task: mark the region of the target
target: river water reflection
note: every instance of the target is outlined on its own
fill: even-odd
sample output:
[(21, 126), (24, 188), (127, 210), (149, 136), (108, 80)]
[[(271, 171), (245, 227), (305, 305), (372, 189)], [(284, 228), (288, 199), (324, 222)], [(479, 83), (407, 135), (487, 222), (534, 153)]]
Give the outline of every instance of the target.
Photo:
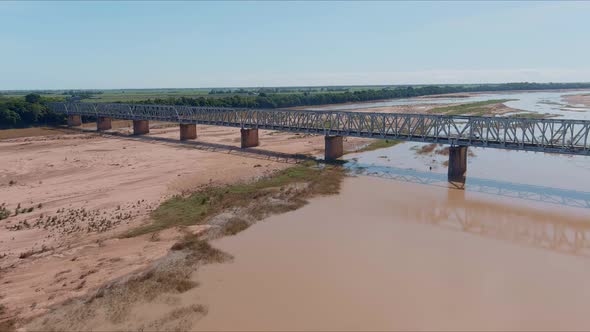
[[(590, 305), (590, 288), (584, 286), (590, 277), (590, 223), (589, 164), (583, 159), (495, 150), (476, 150), (470, 162), (465, 190), (459, 190), (445, 183), (444, 167), (438, 165), (440, 156), (416, 155), (412, 144), (402, 144), (391, 148), (349, 156), (351, 171), (360, 175), (346, 179), (340, 195), (312, 199), (311, 203), (296, 211), (271, 217), (235, 236), (214, 241), (213, 245), (235, 256), (232, 263), (205, 266), (195, 277), (202, 286), (185, 294), (185, 301), (207, 304), (210, 312), (192, 327), (204, 330), (474, 330), (586, 330), (590, 323), (586, 308)], [(427, 162), (435, 163), (432, 172)]]

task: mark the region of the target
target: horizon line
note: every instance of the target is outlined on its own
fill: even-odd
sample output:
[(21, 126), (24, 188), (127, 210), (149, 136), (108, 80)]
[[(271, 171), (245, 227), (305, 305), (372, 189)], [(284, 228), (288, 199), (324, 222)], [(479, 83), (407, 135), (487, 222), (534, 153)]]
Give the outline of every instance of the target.
[(200, 89), (204, 90), (211, 89), (250, 89), (273, 88), (342, 88), (365, 87), (389, 87), (432, 86), (454, 86), (469, 85), (482, 86), (489, 85), (512, 84), (521, 84), (525, 83), (530, 84), (590, 84), (590, 81), (512, 81), (510, 82), (499, 82), (477, 83), (430, 83), (386, 84), (374, 84), (356, 85), (352, 84), (336, 85), (296, 85), (290, 86), (286, 85), (266, 86), (221, 86), (199, 87), (165, 87), (143, 88), (40, 88), (18, 89), (0, 89), (1, 92), (14, 92), (37, 91), (55, 91), (76, 90), (80, 91), (89, 90), (100, 91), (113, 90), (193, 90)]

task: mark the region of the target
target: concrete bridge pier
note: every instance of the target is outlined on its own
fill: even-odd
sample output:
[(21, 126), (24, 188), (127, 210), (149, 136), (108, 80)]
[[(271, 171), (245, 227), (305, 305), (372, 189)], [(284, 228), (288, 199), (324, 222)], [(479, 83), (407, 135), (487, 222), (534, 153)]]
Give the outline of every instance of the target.
[(133, 120), (133, 134), (136, 135), (140, 135), (149, 133), (149, 121), (147, 120)]
[(180, 140), (184, 140), (195, 139), (197, 138), (197, 133), (196, 124), (180, 124)]
[(453, 182), (459, 182), (464, 183), (466, 179), (467, 163), (467, 146), (451, 146), (449, 149), (448, 177), (448, 181)]
[(80, 126), (82, 125), (81, 116), (79, 115), (68, 115), (67, 121), (67, 125), (71, 127), (74, 126)]
[(259, 141), (258, 130), (257, 128), (245, 129), (247, 128), (242, 128), (241, 131), (241, 148), (243, 148), (254, 147), (259, 145)]
[(344, 155), (343, 142), (343, 136), (325, 136), (325, 160), (334, 160)]
[(110, 117), (100, 117), (100, 115), (97, 119), (97, 130), (99, 131), (108, 130), (112, 128), (111, 119)]

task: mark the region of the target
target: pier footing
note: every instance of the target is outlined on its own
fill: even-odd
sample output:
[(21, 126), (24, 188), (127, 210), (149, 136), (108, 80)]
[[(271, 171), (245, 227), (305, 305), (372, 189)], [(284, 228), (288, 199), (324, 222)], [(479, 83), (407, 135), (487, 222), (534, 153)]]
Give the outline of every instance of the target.
[(97, 130), (99, 131), (108, 130), (112, 128), (111, 119), (110, 117), (100, 117), (100, 115), (97, 119)]
[(79, 115), (68, 115), (67, 121), (67, 125), (71, 127), (76, 126), (80, 126), (82, 125), (81, 116)]
[(140, 135), (149, 133), (149, 121), (147, 120), (133, 120), (133, 134), (136, 135)]
[(258, 146), (259, 142), (258, 129), (241, 129), (241, 148), (245, 148)]
[(184, 140), (195, 139), (197, 138), (197, 133), (196, 124), (180, 124), (180, 140)]
[(334, 160), (344, 155), (343, 142), (343, 136), (325, 136), (325, 160)]
[(453, 146), (449, 148), (448, 180), (448, 181), (455, 182), (465, 182), (466, 178), (467, 164), (467, 146)]

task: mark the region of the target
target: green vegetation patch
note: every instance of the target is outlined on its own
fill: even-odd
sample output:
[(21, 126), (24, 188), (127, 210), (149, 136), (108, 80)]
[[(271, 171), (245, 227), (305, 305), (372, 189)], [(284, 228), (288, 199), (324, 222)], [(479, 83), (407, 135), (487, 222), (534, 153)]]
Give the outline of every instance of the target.
[(400, 143), (402, 143), (402, 141), (396, 140), (385, 140), (379, 139), (356, 151), (354, 152), (364, 152), (371, 151), (379, 149), (391, 147), (396, 145)]
[(494, 99), (496, 100), (491, 100), (468, 103), (463, 104), (454, 106), (450, 106), (438, 107), (434, 108), (429, 112), (434, 113), (448, 115), (470, 115), (481, 116), (487, 114), (490, 110), (490, 106), (504, 103), (509, 101), (513, 101), (515, 99)]
[(33, 126), (38, 126), (51, 124), (53, 125), (65, 123), (66, 116), (63, 114), (58, 114), (51, 111), (47, 105), (48, 102), (62, 100), (58, 98), (50, 98), (42, 97), (37, 94), (29, 94), (23, 97), (11, 98), (0, 96), (0, 129), (9, 128), (19, 128)]
[[(322, 195), (333, 194), (339, 191), (341, 181), (345, 173), (342, 167), (334, 165), (317, 166), (315, 162), (308, 163), (297, 165), (278, 172), (271, 176), (263, 178), (257, 181), (220, 187), (211, 187), (192, 194), (186, 197), (176, 196), (162, 203), (151, 215), (153, 222), (130, 231), (123, 236), (131, 237), (158, 231), (171, 227), (204, 224), (208, 218), (230, 208), (245, 207), (255, 199), (265, 197), (283, 189), (289, 185), (300, 183), (307, 185), (298, 196), (298, 200), (281, 208), (274, 205), (260, 205), (256, 211), (257, 217), (262, 217), (267, 213), (279, 213), (299, 207), (305, 203), (304, 198), (312, 195)], [(242, 224), (236, 224), (225, 232), (233, 234), (248, 227)]]

